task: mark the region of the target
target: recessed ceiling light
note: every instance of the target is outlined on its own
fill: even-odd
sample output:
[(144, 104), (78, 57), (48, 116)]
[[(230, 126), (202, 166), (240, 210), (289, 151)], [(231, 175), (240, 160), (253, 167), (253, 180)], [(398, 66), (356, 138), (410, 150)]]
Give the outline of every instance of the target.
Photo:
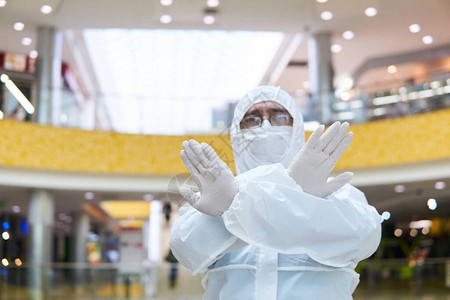
[(41, 6), (40, 10), (42, 14), (50, 14), (52, 12), (53, 8), (49, 5), (45, 5)]
[(208, 25), (214, 24), (215, 22), (215, 17), (210, 15), (208, 15), (203, 18), (203, 22)]
[(333, 17), (333, 13), (330, 11), (325, 11), (321, 13), (320, 17), (324, 20), (331, 20)]
[(2, 265), (6, 266), (5, 267), (9, 266), (9, 261), (5, 258), (3, 258), (2, 261)]
[(29, 57), (34, 59), (37, 58), (38, 54), (39, 53), (35, 50), (32, 50), (31, 52), (30, 50)]
[(96, 197), (95, 196), (93, 192), (87, 192), (84, 194), (84, 198), (87, 200), (92, 200)]
[(434, 186), (436, 190), (437, 189), (444, 189), (446, 187), (446, 183), (444, 182), (436, 182)]
[(376, 15), (377, 13), (377, 12), (376, 8), (372, 7), (370, 7), (365, 10), (365, 14), (370, 17), (372, 17)]
[(5, 240), (9, 240), (10, 236), (10, 234), (6, 231), (2, 233), (2, 238)]
[(315, 0), (319, 3), (325, 3), (329, 0)]
[(400, 237), (402, 235), (403, 231), (399, 228), (397, 228), (396, 230), (395, 228), (394, 234), (396, 237)]
[(354, 32), (348, 30), (348, 31), (343, 32), (342, 36), (343, 36), (344, 39), (349, 40), (353, 39), (355, 35)]
[(331, 47), (331, 51), (334, 53), (338, 53), (342, 51), (342, 46), (339, 44), (333, 44)]
[(210, 7), (218, 7), (219, 5), (219, 0), (207, 0), (207, 6)]
[(160, 0), (160, 4), (164, 6), (169, 6), (173, 4), (173, 0)]
[(162, 15), (160, 18), (160, 22), (164, 24), (167, 24), (172, 22), (172, 17), (169, 15)]
[(421, 29), (420, 25), (416, 24), (411, 24), (409, 27), (409, 31), (413, 33), (416, 33), (420, 31)]
[(14, 30), (18, 31), (22, 31), (24, 28), (25, 27), (24, 23), (20, 22), (15, 22), (13, 26)]
[(28, 46), (31, 45), (32, 41), (32, 39), (28, 37), (24, 37), (23, 39), (22, 37), (22, 43), (24, 46)]
[(146, 194), (143, 196), (143, 200), (148, 201), (149, 201), (153, 200), (154, 196), (150, 194)]
[(11, 207), (12, 212), (17, 213), (19, 213), (21, 210), (20, 206), (16, 205), (15, 205)]
[(433, 43), (433, 37), (429, 35), (427, 35), (422, 38), (424, 44), (429, 44)]
[(5, 7), (7, 3), (7, 1), (5, 0), (0, 0), (0, 7)]
[(393, 74), (397, 72), (397, 67), (395, 65), (391, 65), (387, 67), (387, 72), (391, 74)]
[(403, 185), (396, 185), (394, 188), (395, 192), (400, 193), (404, 192), (405, 190), (405, 186)]

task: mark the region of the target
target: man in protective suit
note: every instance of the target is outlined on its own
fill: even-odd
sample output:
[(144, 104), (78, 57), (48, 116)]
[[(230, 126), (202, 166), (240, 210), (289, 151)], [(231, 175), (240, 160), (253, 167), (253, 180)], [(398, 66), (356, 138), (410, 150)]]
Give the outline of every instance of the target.
[(180, 216), (172, 227), (170, 235), (170, 246), (176, 258), (195, 273), (204, 272), (202, 283), (205, 289), (204, 299), (268, 300), (283, 299), (352, 299), (352, 294), (359, 282), (359, 276), (354, 270), (358, 262), (372, 255), (377, 248), (381, 237), (381, 218), (375, 208), (369, 205), (363, 193), (349, 184), (353, 174), (348, 171), (334, 178), (328, 177), (340, 157), (350, 144), (352, 137), (348, 123), (334, 123), (324, 134), (324, 126), (320, 126), (305, 143), (302, 117), (292, 98), (279, 87), (261, 86), (247, 93), (237, 104), (230, 132), (237, 172), (236, 177), (208, 144), (200, 144), (193, 140), (183, 142), (182, 160), (199, 187), (200, 192), (196, 193), (183, 186), (179, 191), (188, 203), (180, 209)]

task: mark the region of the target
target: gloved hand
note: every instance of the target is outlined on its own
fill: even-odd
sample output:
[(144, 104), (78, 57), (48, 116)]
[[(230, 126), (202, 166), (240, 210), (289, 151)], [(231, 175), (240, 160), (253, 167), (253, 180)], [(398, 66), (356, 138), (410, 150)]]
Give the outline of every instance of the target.
[(200, 189), (200, 195), (185, 187), (180, 187), (179, 191), (188, 203), (202, 213), (213, 216), (221, 216), (229, 207), (238, 191), (238, 187), (233, 174), (229, 167), (221, 160), (211, 146), (205, 143), (200, 144), (194, 140), (184, 141), (182, 145), (184, 149), (180, 153), (182, 161), (189, 171)]
[(288, 167), (288, 173), (302, 188), (305, 192), (318, 197), (324, 197), (333, 193), (338, 190), (352, 179), (354, 173), (350, 172), (346, 172), (327, 182), (328, 177), (338, 160), (348, 147), (353, 137), (353, 132), (346, 133), (349, 127), (348, 123), (335, 122), (330, 127), (322, 136), (324, 129), (324, 124), (316, 129)]

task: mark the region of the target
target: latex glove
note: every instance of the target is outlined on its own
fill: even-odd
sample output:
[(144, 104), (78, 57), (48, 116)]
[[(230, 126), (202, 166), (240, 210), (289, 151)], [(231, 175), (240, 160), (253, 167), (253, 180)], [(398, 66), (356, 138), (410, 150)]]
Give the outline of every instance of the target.
[(327, 182), (328, 177), (338, 160), (348, 147), (353, 137), (353, 132), (346, 133), (349, 127), (348, 123), (335, 122), (330, 127), (322, 136), (324, 129), (324, 124), (315, 130), (306, 143), (296, 156), (288, 168), (288, 173), (302, 188), (305, 192), (318, 197), (324, 197), (335, 192), (351, 180), (353, 176), (353, 172), (346, 172)]
[(202, 213), (213, 216), (221, 216), (230, 206), (238, 190), (234, 175), (228, 166), (218, 156), (211, 146), (205, 143), (200, 144), (194, 140), (186, 141), (182, 144), (184, 149), (180, 153), (182, 161), (191, 174), (196, 183), (200, 189), (200, 193), (194, 193), (191, 189), (184, 187), (180, 187), (179, 191), (188, 203)]

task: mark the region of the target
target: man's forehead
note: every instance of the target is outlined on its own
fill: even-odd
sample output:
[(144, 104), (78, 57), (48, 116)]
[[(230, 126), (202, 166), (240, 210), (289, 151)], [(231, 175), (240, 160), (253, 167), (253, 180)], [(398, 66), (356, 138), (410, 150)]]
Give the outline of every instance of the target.
[(264, 101), (255, 104), (248, 109), (246, 113), (247, 114), (249, 114), (258, 111), (280, 110), (286, 111), (286, 108), (280, 104), (276, 102), (272, 101)]

